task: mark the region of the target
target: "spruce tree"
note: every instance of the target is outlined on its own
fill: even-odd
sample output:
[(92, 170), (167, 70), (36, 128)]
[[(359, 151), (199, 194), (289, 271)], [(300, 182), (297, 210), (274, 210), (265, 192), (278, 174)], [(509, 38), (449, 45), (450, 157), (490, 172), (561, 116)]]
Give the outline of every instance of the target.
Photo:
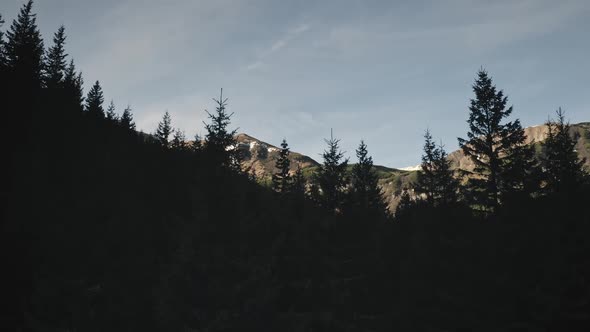
[(99, 81), (96, 81), (88, 93), (86, 99), (86, 112), (92, 117), (96, 119), (100, 119), (104, 118), (104, 111), (103, 106), (104, 98), (102, 90)]
[(346, 169), (348, 165), (348, 159), (344, 159), (344, 155), (339, 148), (339, 140), (332, 137), (328, 140), (324, 140), (328, 145), (328, 149), (322, 154), (323, 160), (323, 164), (319, 166), (314, 176), (314, 180), (317, 185), (319, 195), (318, 199), (320, 204), (331, 211), (340, 211), (343, 203), (347, 182)]
[[(6, 66), (5, 47), (4, 34), (2, 30), (0, 30), (0, 72), (2, 75), (2, 77), (6, 77), (4, 71)], [(0, 29), (1, 29), (5, 22), (3, 19), (1, 13), (0, 15)]]
[(434, 204), (434, 198), (437, 191), (436, 163), (435, 162), (438, 158), (438, 151), (429, 130), (426, 130), (424, 137), (425, 141), (423, 148), (423, 152), (422, 158), (421, 169), (418, 173), (417, 182), (414, 190), (420, 195), (424, 195), (430, 204)]
[(288, 192), (292, 181), (292, 179), (289, 173), (290, 168), (290, 164), (289, 155), (290, 153), (286, 139), (283, 139), (280, 150), (279, 155), (275, 163), (276, 173), (272, 175), (272, 186), (273, 190), (279, 193), (284, 193)]
[(289, 192), (295, 195), (302, 196), (304, 196), (306, 191), (306, 180), (305, 180), (301, 166), (298, 164), (294, 175), (292, 180), (292, 184), (289, 190)]
[(544, 173), (545, 189), (549, 192), (566, 192), (576, 188), (587, 179), (587, 175), (584, 169), (584, 159), (580, 159), (575, 149), (576, 141), (570, 136), (570, 124), (565, 119), (565, 115), (560, 107), (556, 112), (557, 117), (556, 121), (549, 119), (546, 123), (548, 134), (546, 139), (543, 144), (543, 155), (541, 159)]
[(191, 145), (191, 150), (195, 152), (201, 151), (202, 147), (202, 138), (199, 134), (195, 134), (194, 140)]
[(451, 168), (451, 162), (447, 158), (447, 154), (442, 145), (436, 146), (428, 129), (424, 136), (425, 140), (424, 149), (424, 153), (422, 157), (421, 169), (418, 173), (418, 177), (417, 182), (414, 188), (415, 192), (420, 195), (424, 195), (427, 202), (432, 206), (442, 204), (454, 203), (457, 199), (458, 182), (453, 175)]
[(169, 137), (173, 130), (172, 131), (171, 121), (171, 117), (168, 111), (166, 111), (161, 122), (158, 125), (158, 127), (155, 136), (156, 138), (164, 148), (168, 148), (169, 146)]
[(470, 130), (467, 134), (467, 139), (458, 138), (462, 151), (475, 163), (474, 174), (470, 179), (470, 186), (477, 205), (493, 210), (498, 206), (507, 194), (525, 190), (526, 178), (532, 162), (532, 150), (526, 146), (524, 131), (519, 120), (502, 123), (504, 119), (510, 116), (513, 110), (512, 106), (507, 107), (507, 99), (502, 90), (497, 91), (486, 71), (481, 69), (473, 86), (476, 99), (471, 99), (469, 108), (470, 112), (468, 122)]
[(43, 59), (44, 47), (41, 35), (36, 23), (36, 14), (32, 13), (33, 0), (30, 0), (22, 6), (16, 20), (15, 19), (6, 34), (7, 39), (4, 46), (6, 66), (10, 73), (13, 80), (12, 84), (16, 84), (16, 89), (23, 89), (35, 91), (41, 87), (41, 76), (43, 69)]
[(174, 132), (173, 138), (171, 144), (171, 148), (175, 150), (184, 150), (186, 149), (185, 136), (184, 132), (177, 128)]
[(64, 76), (64, 86), (66, 91), (65, 94), (67, 97), (67, 107), (70, 112), (74, 113), (78, 113), (83, 111), (84, 94), (83, 93), (83, 79), (81, 73), (77, 73), (75, 67), (74, 62), (72, 59), (65, 71)]
[(358, 207), (362, 210), (376, 212), (382, 215), (387, 215), (387, 205), (384, 200), (383, 193), (378, 184), (378, 177), (373, 168), (373, 164), (372, 157), (368, 156), (367, 145), (361, 140), (360, 144), (356, 151), (356, 155), (358, 159), (357, 164), (353, 165), (351, 175), (351, 184), (349, 194), (352, 205)]
[(135, 122), (134, 124), (133, 117), (131, 107), (128, 105), (125, 109), (120, 119), (120, 124), (122, 127), (131, 131), (135, 131), (136, 127)]
[(67, 55), (64, 48), (66, 39), (64, 26), (60, 26), (59, 30), (54, 34), (53, 41), (53, 45), (49, 48), (45, 58), (45, 86), (51, 89), (54, 88), (61, 87), (63, 82), (66, 71), (66, 59)]
[(106, 119), (112, 122), (118, 122), (118, 117), (115, 111), (116, 110), (113, 99), (111, 101), (106, 112)]
[(240, 171), (241, 156), (237, 147), (237, 142), (234, 137), (238, 130), (229, 131), (228, 128), (232, 114), (226, 113), (227, 99), (223, 99), (222, 90), (219, 99), (212, 98), (217, 103), (216, 112), (212, 114), (206, 111), (211, 123), (205, 123), (205, 128), (207, 131), (205, 145), (205, 149), (208, 154), (208, 159), (216, 165), (228, 168), (236, 171)]

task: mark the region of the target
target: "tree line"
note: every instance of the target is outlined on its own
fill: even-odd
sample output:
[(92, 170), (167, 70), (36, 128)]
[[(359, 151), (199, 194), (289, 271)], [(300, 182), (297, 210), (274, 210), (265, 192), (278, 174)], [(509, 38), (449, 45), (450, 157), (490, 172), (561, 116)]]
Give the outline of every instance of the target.
[(470, 175), (453, 169), (442, 144), (436, 144), (430, 132), (426, 130), (421, 170), (414, 188), (406, 188), (393, 218), (387, 210), (368, 148), (362, 140), (356, 151), (358, 161), (348, 173), (348, 164), (334, 136), (327, 140), (322, 164), (309, 180), (300, 168), (291, 173), (288, 143), (283, 139), (270, 189), (250, 180), (240, 166), (241, 156), (223, 93), (215, 100), (216, 110), (207, 114), (206, 135), (187, 142), (183, 131), (174, 128), (167, 112), (152, 135), (137, 131), (130, 105), (119, 116), (112, 101), (104, 110), (104, 94), (98, 80), (84, 95), (82, 75), (66, 52), (65, 28), (59, 28), (50, 47), (46, 48), (37, 25), (32, 1), (27, 1), (5, 33), (0, 30), (1, 149), (7, 170), (2, 171), (0, 253), (3, 264), (0, 324), (7, 331), (88, 331), (121, 330), (170, 331), (287, 330), (291, 331), (444, 330), (586, 330), (590, 326), (588, 240), (590, 233), (588, 175), (577, 155), (564, 112), (559, 109), (554, 120), (548, 121), (548, 136), (537, 153), (526, 142), (519, 120), (507, 121), (513, 111), (502, 91), (495, 88), (487, 71), (479, 70), (473, 88), (475, 97), (470, 101), (467, 137), (458, 141), (463, 151), (477, 165)]

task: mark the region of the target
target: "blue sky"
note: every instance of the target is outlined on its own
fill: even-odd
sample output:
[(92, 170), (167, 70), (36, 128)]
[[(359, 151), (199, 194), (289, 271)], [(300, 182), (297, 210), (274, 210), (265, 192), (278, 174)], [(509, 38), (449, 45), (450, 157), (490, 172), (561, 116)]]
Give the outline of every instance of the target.
[[(465, 137), (471, 86), (477, 70), (483, 65), (491, 74), (497, 87), (504, 90), (524, 126), (540, 124), (561, 105), (571, 122), (590, 121), (590, 37), (590, 3), (586, 0), (510, 0), (388, 1), (352, 0), (324, 1), (218, 0), (202, 1), (180, 0), (163, 1), (141, 0), (37, 0), (34, 7), (44, 37), (48, 44), (54, 31), (64, 23), (68, 36), (68, 51), (83, 72), (87, 87), (96, 80), (101, 80), (107, 101), (113, 99), (119, 112), (128, 104), (132, 105), (138, 128), (151, 133), (166, 110), (171, 113), (174, 126), (183, 129), (188, 137), (204, 131), (205, 109), (212, 110), (221, 86), (229, 100), (229, 110), (235, 112), (233, 123), (240, 130), (277, 146), (285, 136), (293, 149), (319, 160), (331, 127), (352, 161), (360, 138), (365, 140), (376, 163), (395, 168), (419, 164), (424, 131), (427, 127), (450, 150), (457, 149), (457, 137)], [(3, 0), (0, 6), (7, 30), (23, 0)]]

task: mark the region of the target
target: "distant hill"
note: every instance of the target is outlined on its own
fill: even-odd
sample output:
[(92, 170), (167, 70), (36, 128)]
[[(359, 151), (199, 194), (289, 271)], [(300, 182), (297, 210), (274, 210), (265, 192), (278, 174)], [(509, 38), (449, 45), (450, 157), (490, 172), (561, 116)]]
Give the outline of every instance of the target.
[[(276, 172), (274, 165), (280, 148), (276, 146), (262, 141), (245, 133), (241, 133), (236, 136), (238, 143), (238, 148), (244, 151), (245, 158), (242, 164), (242, 169), (255, 176), (261, 184), (270, 184), (272, 174)], [(378, 175), (379, 181), (389, 206), (390, 210), (394, 211), (400, 199), (401, 192), (404, 187), (409, 187), (416, 181), (419, 165), (399, 169), (376, 165), (375, 168)], [(577, 141), (576, 148), (581, 158), (586, 158), (586, 164), (590, 170), (590, 121), (571, 125), (571, 134)], [(291, 165), (291, 172), (294, 173), (298, 165), (302, 168), (305, 175), (308, 179), (320, 163), (310, 157), (297, 152), (291, 151), (290, 155)], [(536, 145), (537, 154), (541, 152), (540, 144), (547, 136), (547, 128), (544, 124), (525, 128), (525, 133), (527, 137), (527, 143)], [(474, 166), (473, 162), (459, 149), (448, 154), (453, 168), (472, 171)], [(351, 169), (353, 164), (348, 167)]]

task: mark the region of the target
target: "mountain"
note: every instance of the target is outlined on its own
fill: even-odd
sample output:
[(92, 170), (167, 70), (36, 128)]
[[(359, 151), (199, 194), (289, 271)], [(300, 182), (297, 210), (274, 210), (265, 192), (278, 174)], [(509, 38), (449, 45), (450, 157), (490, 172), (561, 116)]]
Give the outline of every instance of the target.
[[(244, 152), (245, 157), (241, 167), (250, 174), (254, 174), (261, 184), (270, 184), (272, 174), (277, 171), (274, 167), (280, 148), (276, 146), (262, 141), (244, 133), (240, 133), (236, 137), (238, 148)], [(416, 181), (419, 165), (399, 169), (376, 165), (374, 166), (379, 178), (379, 183), (383, 191), (390, 210), (394, 211), (401, 197), (402, 188), (409, 188)], [(571, 125), (571, 134), (577, 141), (576, 148), (581, 158), (586, 158), (586, 165), (590, 168), (590, 121)], [(291, 151), (289, 159), (291, 160), (291, 172), (294, 173), (298, 165), (302, 168), (305, 176), (309, 178), (313, 173), (320, 163), (310, 157), (297, 152)], [(539, 125), (525, 128), (525, 134), (527, 138), (527, 143), (535, 145), (537, 153), (541, 153), (540, 144), (547, 136), (547, 125)], [(460, 149), (449, 153), (449, 158), (452, 162), (452, 168), (473, 171), (474, 163)], [(352, 168), (352, 163), (348, 168)]]

